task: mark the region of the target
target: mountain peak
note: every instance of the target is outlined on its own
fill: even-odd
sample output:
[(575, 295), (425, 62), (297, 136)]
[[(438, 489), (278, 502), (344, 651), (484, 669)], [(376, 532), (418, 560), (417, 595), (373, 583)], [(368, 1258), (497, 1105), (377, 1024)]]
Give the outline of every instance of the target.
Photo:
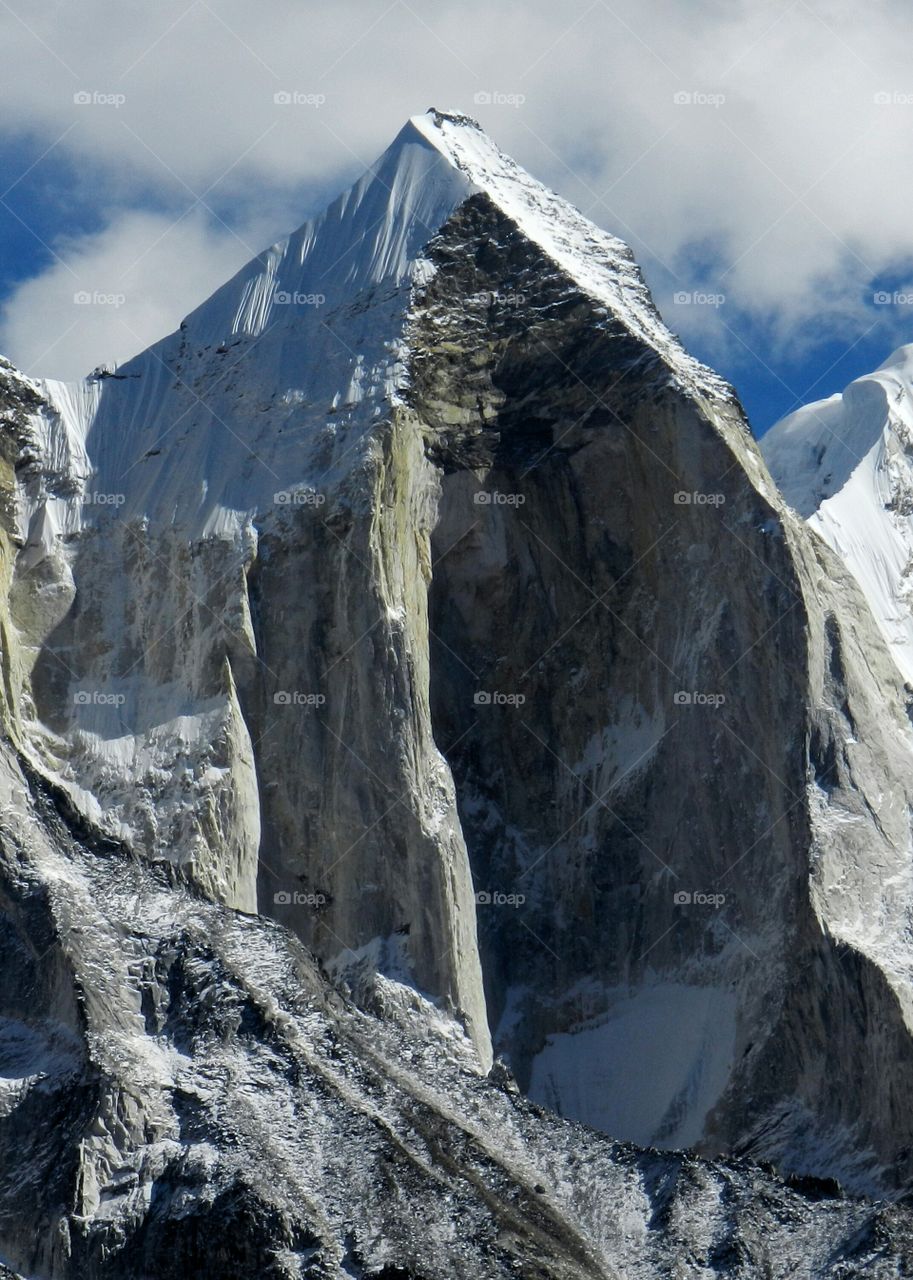
[[(887, 1241), (913, 1232), (910, 1209), (840, 1207), (838, 1178), (854, 1193), (913, 1188), (913, 943), (913, 740), (905, 694), (859, 590), (773, 491), (737, 402), (665, 330), (628, 249), (509, 159), (467, 116), (435, 111), (409, 121), (376, 163), (320, 215), (253, 260), (171, 335), (127, 364), (71, 386), (27, 384), (0, 363), (0, 937), (6, 977), (0, 1009), (0, 1141), (11, 1187), (29, 1187), (0, 1221), (0, 1258), (47, 1280), (212, 1274), (427, 1276), (657, 1277), (703, 1257), (727, 1274), (825, 1277), (873, 1264), (900, 1275)], [(740, 1216), (734, 1185), (681, 1149), (767, 1159), (796, 1174), (805, 1207), (739, 1160), (715, 1167), (742, 1181), (751, 1212)], [(544, 1108), (591, 1126), (570, 1130)], [(493, 1048), (505, 1063), (486, 1083)]]
[[(46, 393), (59, 417), (47, 427), (46, 452), (74, 459), (71, 489), (83, 483), (85, 440), (92, 433), (95, 481), (115, 493), (126, 487), (124, 514), (188, 520), (213, 533), (270, 504), (283, 476), (304, 474), (303, 455), (331, 437), (368, 430), (399, 396), (408, 379), (408, 318), (416, 290), (435, 273), (427, 248), (468, 200), (485, 198), (532, 248), (547, 275), (557, 269), (570, 293), (590, 300), (598, 321), (609, 318), (662, 360), (671, 377), (712, 399), (729, 399), (728, 385), (687, 354), (659, 316), (630, 249), (506, 156), (470, 115), (434, 109), (410, 118), (375, 164), (321, 213), (250, 261), (168, 336), (120, 368), (117, 376), (70, 386), (47, 382)], [(248, 396), (256, 385), (257, 411), (234, 432), (240, 451), (211, 456), (207, 423), (236, 413), (234, 381), (223, 374), (244, 357)], [(91, 508), (50, 498), (53, 519), (42, 523), (47, 495), (40, 493), (22, 517), (42, 546), (57, 530), (78, 527), (91, 518)], [(173, 402), (159, 393), (168, 382), (180, 403), (178, 430), (171, 430)], [(188, 497), (188, 473), (199, 477), (198, 493)], [(266, 464), (247, 475), (251, 456)], [(165, 445), (148, 452), (161, 433)], [(196, 388), (207, 388), (205, 407)]]
[(188, 319), (193, 328), (203, 324), (202, 339), (217, 343), (241, 334), (257, 338), (277, 317), (270, 302), (277, 292), (308, 298), (315, 294), (337, 303), (369, 287), (410, 285), (428, 244), (464, 202), (475, 195), (485, 195), (544, 256), (575, 282), (582, 294), (604, 308), (641, 340), (660, 352), (678, 376), (711, 396), (729, 396), (727, 385), (687, 354), (661, 320), (629, 247), (531, 175), (503, 151), (474, 118), (458, 110), (432, 109), (411, 117), (375, 163), (322, 213), (253, 261)]
[(428, 108), (424, 115), (417, 115), (411, 119), (417, 122), (425, 121), (430, 117), (436, 127), (441, 127), (446, 123), (473, 128), (480, 132), (484, 132), (482, 126), (474, 117), (457, 110), (442, 111), (432, 106)]

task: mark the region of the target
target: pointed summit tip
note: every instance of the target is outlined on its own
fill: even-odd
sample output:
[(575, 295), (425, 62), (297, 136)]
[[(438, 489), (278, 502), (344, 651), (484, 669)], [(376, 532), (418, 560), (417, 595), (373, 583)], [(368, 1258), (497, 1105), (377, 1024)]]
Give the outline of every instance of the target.
[(425, 114), (436, 127), (440, 128), (446, 122), (472, 128), (480, 132), (484, 132), (481, 125), (477, 120), (466, 113), (455, 110), (443, 111), (432, 106), (428, 108)]

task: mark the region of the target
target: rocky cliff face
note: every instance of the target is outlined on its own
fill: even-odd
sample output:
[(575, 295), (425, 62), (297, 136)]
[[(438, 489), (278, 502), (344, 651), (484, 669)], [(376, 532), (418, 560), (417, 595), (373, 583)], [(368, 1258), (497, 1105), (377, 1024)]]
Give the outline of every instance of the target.
[[(909, 911), (910, 738), (902, 691), (854, 584), (789, 515), (769, 482), (736, 403), (710, 376), (592, 303), (572, 277), (553, 271), (482, 195), (469, 202), (428, 249), (436, 274), (416, 301), (416, 367), (409, 397), (444, 475), (431, 594), (433, 716), (453, 770), (476, 884), (508, 901), (483, 903), (478, 916), (494, 1043), (535, 1098), (597, 1127), (645, 1142), (753, 1151), (821, 1172), (837, 1163), (850, 1178), (907, 1178), (904, 1085), (867, 1109), (865, 1080), (884, 1057), (871, 1028), (883, 1018), (890, 1056), (903, 1076), (908, 1036), (905, 965), (896, 947)], [(845, 1098), (821, 1089), (834, 1061), (857, 1082)]]
[(750, 1166), (639, 1152), (609, 1139), (775, 1162), (798, 1177), (838, 1178), (857, 1192), (906, 1188), (911, 1174), (911, 733), (903, 685), (860, 589), (773, 487), (731, 389), (689, 357), (662, 324), (628, 251), (518, 169), (467, 118), (432, 112), (411, 122), (373, 170), (320, 217), (254, 261), (156, 347), (77, 386), (35, 382), (2, 367), (2, 516), (3, 916), (9, 967), (7, 1154), (0, 1254), (19, 1273), (58, 1277), (198, 1274), (327, 1275), (736, 1275), (841, 1274), (906, 1256), (906, 1212), (833, 1199), (832, 1183), (807, 1181), (794, 1191)]

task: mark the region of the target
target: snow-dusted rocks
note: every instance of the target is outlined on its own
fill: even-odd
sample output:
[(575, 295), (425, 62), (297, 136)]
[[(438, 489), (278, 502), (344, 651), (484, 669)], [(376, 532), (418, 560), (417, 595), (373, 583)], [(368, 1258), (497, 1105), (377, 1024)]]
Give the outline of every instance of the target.
[[(0, 628), (7, 823), (0, 836), (4, 924), (21, 970), (6, 1007), (12, 1095), (25, 1101), (44, 1080), (62, 1115), (20, 1159), (56, 1171), (41, 1245), (27, 1244), (29, 1209), (17, 1207), (0, 1250), (13, 1267), (57, 1278), (187, 1274), (202, 1239), (214, 1274), (444, 1276), (657, 1274), (688, 1259), (732, 1275), (828, 1274), (882, 1233), (885, 1259), (904, 1247), (905, 1216), (832, 1201), (816, 1209), (767, 1174), (634, 1151), (564, 1125), (521, 1098), (501, 1065), (487, 1082), (492, 1043), (536, 1102), (640, 1144), (747, 1155), (864, 1190), (905, 1186), (913, 1171), (911, 952), (913, 741), (902, 685), (860, 589), (779, 497), (729, 387), (690, 357), (660, 320), (629, 251), (515, 166), (466, 117), (434, 111), (409, 123), (375, 167), (321, 216), (260, 256), (147, 353), (74, 386), (35, 382), (0, 367)], [(9, 1108), (9, 1150), (27, 1122)], [(790, 1253), (777, 1214), (799, 1241)]]
[(642, 1151), (561, 1120), (526, 1101), (502, 1068), (488, 1080), (478, 1074), (475, 1049), (458, 1026), (410, 988), (373, 976), (370, 1013), (342, 998), (287, 929), (207, 901), (174, 878), (91, 833), (61, 793), (21, 769), (5, 745), (0, 750), (0, 943), (5, 974), (0, 993), (0, 1272), (4, 1280), (224, 1280), (345, 1280), (352, 1275), (402, 1280), (502, 1280), (519, 1275), (541, 1280), (652, 1280), (671, 1275), (783, 1278), (901, 1275), (911, 1252), (910, 1211), (845, 1198), (835, 1183), (782, 1179), (737, 1159), (710, 1165), (690, 1155)]

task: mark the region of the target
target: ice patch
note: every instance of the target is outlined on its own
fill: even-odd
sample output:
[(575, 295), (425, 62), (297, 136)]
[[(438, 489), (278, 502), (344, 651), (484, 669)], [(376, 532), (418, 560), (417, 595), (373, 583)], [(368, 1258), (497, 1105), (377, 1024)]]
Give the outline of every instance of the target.
[(705, 1118), (721, 1096), (732, 1070), (736, 1028), (736, 994), (716, 988), (664, 983), (645, 989), (633, 996), (621, 996), (607, 1017), (565, 1033), (551, 1036), (533, 1063), (529, 1094), (536, 1101), (568, 1117), (619, 1138), (647, 1146), (674, 1148), (693, 1146), (703, 1136)]

